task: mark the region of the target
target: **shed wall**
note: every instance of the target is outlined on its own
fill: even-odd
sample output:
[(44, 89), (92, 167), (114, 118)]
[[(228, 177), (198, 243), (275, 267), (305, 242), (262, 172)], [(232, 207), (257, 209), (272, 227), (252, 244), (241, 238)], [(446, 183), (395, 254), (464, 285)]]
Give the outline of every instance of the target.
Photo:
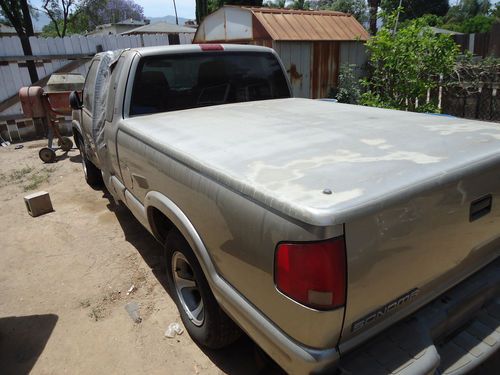
[(228, 42), (242, 40), (249, 40), (253, 38), (252, 27), (252, 13), (243, 9), (229, 7), (221, 8), (204, 19), (197, 31), (194, 42), (198, 43), (218, 41), (226, 41)]
[(297, 97), (309, 98), (311, 94), (311, 71), (312, 42), (291, 42), (273, 41), (273, 47), (280, 57), (283, 63), (291, 83), (294, 96)]
[(366, 48), (364, 43), (360, 42), (342, 42), (340, 45), (340, 66), (344, 64), (351, 64), (355, 65), (354, 72), (357, 78), (360, 78), (364, 76), (366, 72), (366, 64), (368, 60), (368, 56), (366, 52)]
[(327, 98), (331, 88), (337, 87), (338, 83), (339, 64), (340, 46), (340, 42), (312, 42), (313, 58), (311, 77), (312, 75), (311, 86), (311, 93), (310, 97), (314, 99), (319, 98)]

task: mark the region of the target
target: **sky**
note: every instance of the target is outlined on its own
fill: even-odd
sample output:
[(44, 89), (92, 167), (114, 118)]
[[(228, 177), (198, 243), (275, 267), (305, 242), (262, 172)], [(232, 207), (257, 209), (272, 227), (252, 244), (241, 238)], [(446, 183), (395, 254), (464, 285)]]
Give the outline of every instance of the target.
[[(135, 2), (143, 7), (146, 18), (155, 17), (162, 17), (168, 15), (175, 15), (173, 4), (173, 0), (134, 0)], [(196, 0), (176, 0), (177, 11), (179, 17), (190, 19), (195, 19), (195, 8)], [(32, 0), (32, 2), (35, 6), (40, 7), (42, 0)], [(449, 5), (453, 5), (460, 0), (451, 0)], [(500, 0), (490, 0), (491, 3), (495, 4), (500, 1)]]
[[(140, 5), (144, 8), (144, 13), (146, 17), (160, 17), (168, 15), (175, 15), (173, 4), (173, 0), (135, 0), (136, 3)], [(180, 17), (191, 19), (195, 19), (195, 8), (196, 0), (176, 0), (176, 5), (179, 18)]]
[[(134, 0), (135, 2), (143, 7), (146, 18), (153, 17), (163, 17), (169, 15), (175, 16), (173, 4), (173, 0)], [(195, 19), (195, 8), (196, 0), (176, 0), (177, 11), (179, 17), (190, 19)], [(30, 1), (36, 8), (41, 8), (42, 0), (34, 0)]]

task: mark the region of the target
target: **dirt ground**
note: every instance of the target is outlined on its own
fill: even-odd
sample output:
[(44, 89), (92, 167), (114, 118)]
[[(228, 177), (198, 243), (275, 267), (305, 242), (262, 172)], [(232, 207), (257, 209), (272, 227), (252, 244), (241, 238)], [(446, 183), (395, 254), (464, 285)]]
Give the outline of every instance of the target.
[[(260, 366), (260, 358), (253, 342), (245, 335), (234, 345), (223, 351), (209, 351), (196, 346), (186, 332), (173, 339), (166, 338), (163, 333), (171, 322), (180, 322), (179, 314), (165, 287), (166, 281), (160, 270), (160, 247), (151, 236), (132, 216), (126, 208), (116, 207), (103, 190), (93, 190), (84, 181), (78, 152), (75, 148), (65, 155), (58, 151), (60, 157), (57, 163), (44, 165), (38, 157), (39, 148), (47, 144), (43, 141), (23, 142), (24, 149), (0, 148), (0, 373), (68, 374), (218, 374), (222, 373), (249, 374), (267, 371)], [(42, 190), (49, 192), (55, 212), (34, 218), (28, 214), (23, 198), (27, 194)], [(139, 304), (142, 323), (133, 323), (124, 307), (133, 300)], [(137, 290), (127, 295), (127, 291), (133, 284)]]

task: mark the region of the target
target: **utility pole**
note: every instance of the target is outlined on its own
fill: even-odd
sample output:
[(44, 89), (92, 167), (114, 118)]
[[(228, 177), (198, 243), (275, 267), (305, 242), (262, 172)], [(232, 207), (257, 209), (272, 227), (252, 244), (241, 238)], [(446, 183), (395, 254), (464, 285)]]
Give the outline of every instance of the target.
[(175, 0), (173, 0), (173, 3), (175, 15), (176, 22), (177, 26), (179, 24), (178, 21), (178, 17), (176, 8), (176, 4)]

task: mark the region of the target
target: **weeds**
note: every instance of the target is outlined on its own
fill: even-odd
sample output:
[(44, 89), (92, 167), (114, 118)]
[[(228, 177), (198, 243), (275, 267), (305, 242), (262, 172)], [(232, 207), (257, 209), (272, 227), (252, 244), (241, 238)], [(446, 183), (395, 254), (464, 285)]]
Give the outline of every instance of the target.
[(34, 168), (29, 166), (28, 166), (23, 167), (23, 168), (12, 171), (9, 177), (11, 181), (18, 181), (23, 179), (23, 178), (34, 170)]
[[(27, 177), (27, 184), (23, 185), (24, 192), (37, 189), (40, 185), (48, 181), (51, 173), (55, 171), (55, 167), (45, 167), (44, 169), (35, 172)], [(33, 169), (32, 167), (29, 172), (22, 174), (23, 177), (31, 172)], [(23, 168), (24, 171), (30, 168)]]
[(30, 176), (28, 180), (28, 184), (24, 185), (23, 188), (25, 192), (28, 191), (37, 189), (39, 186), (45, 182), (47, 182), (50, 176), (49, 172), (44, 171), (40, 171)]

